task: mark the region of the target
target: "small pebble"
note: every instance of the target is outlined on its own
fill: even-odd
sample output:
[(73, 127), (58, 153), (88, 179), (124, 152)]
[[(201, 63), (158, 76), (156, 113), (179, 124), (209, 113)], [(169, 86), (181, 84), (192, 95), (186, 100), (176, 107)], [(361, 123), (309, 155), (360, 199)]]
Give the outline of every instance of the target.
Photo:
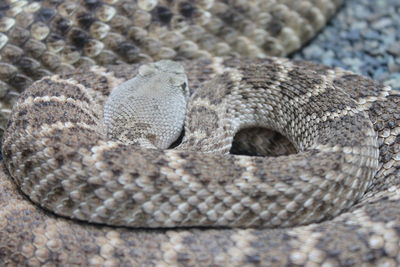
[(388, 48), (388, 52), (394, 56), (400, 57), (400, 41), (395, 43), (394, 43)]

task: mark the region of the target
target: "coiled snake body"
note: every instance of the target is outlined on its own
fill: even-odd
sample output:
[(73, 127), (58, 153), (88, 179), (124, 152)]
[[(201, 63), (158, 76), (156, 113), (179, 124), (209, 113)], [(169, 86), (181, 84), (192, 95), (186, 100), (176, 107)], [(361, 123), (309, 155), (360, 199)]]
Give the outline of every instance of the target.
[[(296, 62), (278, 58), (251, 59), (231, 57), (183, 61), (189, 82), (189, 98), (183, 138), (171, 150), (146, 149), (109, 139), (104, 126), (103, 105), (113, 88), (137, 74), (138, 65), (94, 66), (88, 69), (43, 78), (22, 93), (13, 110), (3, 141), (5, 165), (18, 186), (33, 202), (59, 215), (77, 220), (68, 220), (37, 209), (15, 192), (15, 188), (8, 180), (2, 179), (1, 202), (5, 203), (0, 222), (1, 262), (37, 265), (78, 264), (114, 266), (123, 265), (191, 266), (288, 265), (319, 265), (398, 264), (400, 222), (398, 172), (400, 149), (399, 94), (373, 81), (348, 72), (305, 62)], [(149, 128), (145, 121), (138, 127)], [(146, 137), (153, 141), (155, 137), (151, 134)], [(256, 156), (234, 155), (248, 153)], [(85, 221), (109, 225), (89, 224)]]

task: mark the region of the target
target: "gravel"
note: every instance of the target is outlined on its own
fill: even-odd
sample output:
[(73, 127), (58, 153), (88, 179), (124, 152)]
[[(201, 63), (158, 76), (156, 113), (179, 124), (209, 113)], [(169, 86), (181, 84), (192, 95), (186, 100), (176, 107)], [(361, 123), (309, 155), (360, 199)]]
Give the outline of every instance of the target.
[(329, 24), (319, 35), (300, 51), (292, 55), (292, 58), (308, 60), (325, 64), (330, 66), (343, 68), (367, 76), (391, 86), (396, 89), (400, 89), (400, 0), (347, 0), (343, 7)]

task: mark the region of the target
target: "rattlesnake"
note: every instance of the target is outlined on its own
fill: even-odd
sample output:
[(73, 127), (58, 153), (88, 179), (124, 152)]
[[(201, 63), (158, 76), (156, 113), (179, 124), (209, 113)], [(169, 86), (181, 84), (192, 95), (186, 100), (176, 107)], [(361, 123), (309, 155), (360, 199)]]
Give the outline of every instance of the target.
[[(295, 62), (277, 58), (253, 59), (239, 58), (233, 57), (183, 61), (188, 75), (193, 105), (189, 104), (184, 136), (177, 149), (184, 148), (188, 151), (128, 150), (120, 143), (108, 140), (102, 127), (102, 104), (113, 87), (136, 74), (138, 65), (97, 66), (41, 79), (21, 95), (11, 117), (3, 148), (6, 166), (23, 191), (34, 201), (60, 215), (110, 225), (104, 226), (60, 218), (37, 208), (21, 197), (12, 183), (3, 176), (0, 200), (6, 206), (1, 210), (0, 231), (0, 262), (39, 265), (75, 264), (143, 266), (200, 265), (321, 265), (385, 264), (394, 266), (398, 263), (400, 218), (398, 176), (400, 122), (399, 117), (400, 94), (375, 82), (348, 72), (305, 62)], [(253, 117), (240, 108), (245, 102), (249, 110), (268, 114), (270, 128), (284, 134), (288, 139), (274, 132), (258, 129), (238, 133), (235, 141), (229, 136), (239, 130), (232, 121), (233, 115)], [(369, 167), (360, 168), (344, 167), (366, 180), (348, 180), (338, 172), (348, 163)], [(233, 155), (221, 156), (231, 149), (260, 155), (256, 157)], [(124, 210), (149, 199), (150, 203), (124, 215)], [(227, 123), (213, 125), (221, 115), (230, 117)], [(333, 157), (332, 161), (317, 156), (319, 150)], [(126, 200), (122, 188), (128, 192), (137, 192)], [(165, 188), (166, 176), (173, 184)], [(126, 225), (140, 228), (116, 227), (112, 225)], [(246, 143), (248, 139), (256, 140), (256, 145)], [(169, 198), (154, 194), (154, 189)], [(305, 160), (304, 153), (315, 160)], [(331, 134), (336, 138), (322, 138)], [(217, 189), (211, 194), (206, 189)], [(376, 154), (379, 145), (379, 163)], [(215, 153), (203, 154), (210, 149)], [(320, 175), (328, 179), (321, 182)], [(181, 217), (189, 212), (189, 218)], [(283, 178), (277, 182), (273, 177)], [(162, 212), (157, 212), (159, 204)]]

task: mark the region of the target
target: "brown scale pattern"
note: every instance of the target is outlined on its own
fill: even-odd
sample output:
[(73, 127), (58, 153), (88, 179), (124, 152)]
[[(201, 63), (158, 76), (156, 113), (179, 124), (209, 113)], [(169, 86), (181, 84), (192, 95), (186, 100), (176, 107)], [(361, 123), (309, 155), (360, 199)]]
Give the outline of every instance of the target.
[[(228, 266), (257, 265), (271, 266), (294, 265), (318, 266), (324, 264), (331, 266), (354, 265), (375, 265), (396, 266), (400, 264), (400, 214), (399, 210), (400, 96), (394, 92), (384, 98), (380, 85), (366, 78), (336, 70), (338, 76), (332, 81), (335, 87), (342, 88), (367, 111), (379, 138), (379, 168), (366, 192), (358, 202), (334, 218), (310, 225), (273, 229), (223, 229), (213, 228), (135, 229), (94, 225), (58, 217), (37, 207), (21, 195), (21, 191), (10, 181), (7, 169), (0, 172), (0, 266), (29, 266), (77, 265), (108, 266)], [(268, 55), (284, 55), (297, 48), (315, 34), (332, 14), (341, 1), (312, 0), (308, 1), (132, 1), (128, 0), (52, 1), (6, 1), (0, 2), (0, 126), (5, 125), (11, 106), (22, 91), (35, 80), (49, 74), (67, 72), (81, 66), (128, 62), (141, 62), (167, 58), (175, 59), (205, 57), (196, 67), (186, 66), (193, 75), (190, 82), (194, 91), (205, 81), (209, 80), (215, 75), (209, 59), (216, 55), (245, 55), (253, 57)], [(243, 153), (269, 155), (297, 153), (299, 149), (288, 139), (276, 133), (263, 130), (258, 134), (252, 128), (236, 135), (232, 153)], [(76, 125), (67, 132), (70, 147), (56, 151), (46, 151), (56, 156), (47, 166), (59, 168), (68, 160), (79, 162), (80, 157), (75, 151), (85, 152), (84, 148), (75, 146), (79, 140), (92, 147), (96, 143), (90, 136), (101, 136), (102, 131)], [(85, 68), (78, 76), (74, 76), (78, 83), (86, 87), (95, 82), (99, 86), (82, 97), (79, 93), (72, 97), (85, 101), (107, 93), (110, 87), (108, 78), (90, 73)], [(22, 148), (19, 157), (26, 162), (20, 169), (25, 172), (35, 171), (36, 158), (32, 157), (32, 146), (28, 145)], [(320, 75), (329, 77), (329, 68), (305, 62), (293, 62), (292, 65), (311, 70)], [(119, 78), (132, 77), (136, 70), (122, 65), (108, 68)], [(21, 108), (17, 115), (21, 119), (13, 125), (28, 126), (27, 109)], [(61, 141), (61, 130), (53, 130), (49, 143)], [(144, 166), (150, 161), (163, 165), (165, 161), (148, 157), (140, 164)], [(60, 187), (52, 189), (46, 202), (52, 203)], [(224, 63), (235, 68), (243, 64), (237, 58)], [(77, 138), (77, 130), (87, 133), (88, 139)], [(262, 149), (250, 144), (250, 139), (257, 139)], [(185, 141), (188, 145), (202, 144), (194, 139)], [(253, 171), (255, 175), (265, 175), (263, 169)], [(233, 140), (225, 140), (219, 144), (222, 148)], [(63, 74), (56, 79), (71, 78), (70, 74)], [(255, 88), (262, 87), (259, 81), (252, 81)], [(181, 153), (180, 157), (190, 159), (189, 153)], [(20, 146), (22, 142), (11, 140), (12, 145)], [(113, 175), (120, 175), (118, 168), (113, 168)], [(44, 92), (48, 95), (55, 95), (52, 89)], [(236, 166), (234, 171), (244, 171), (243, 167)], [(297, 88), (293, 82), (284, 87)], [(156, 167), (148, 170), (153, 174), (158, 171)], [(37, 181), (24, 181), (25, 186)], [(40, 129), (40, 123), (30, 123)], [(99, 191), (99, 195), (106, 195), (105, 191)], [(299, 121), (300, 128), (307, 127)], [(82, 102), (81, 109), (88, 109)]]
[[(331, 119), (327, 123), (337, 130), (348, 127), (367, 127), (347, 119), (354, 117), (360, 121), (366, 111), (378, 136), (379, 152), (379, 164), (377, 172), (365, 192), (356, 203), (345, 199), (347, 207), (338, 214), (332, 210), (335, 206), (320, 200), (314, 202), (314, 210), (329, 210), (337, 216), (329, 216), (306, 225), (272, 229), (258, 226), (234, 228), (199, 227), (156, 229), (130, 228), (96, 225), (58, 217), (37, 207), (21, 196), (20, 192), (6, 176), (8, 170), (3, 170), (1, 177), (0, 202), (4, 208), (0, 209), (0, 264), (5, 265), (57, 265), (158, 266), (240, 266), (245, 265), (276, 266), (289, 265), (308, 266), (328, 264), (332, 266), (353, 265), (382, 265), (395, 266), (399, 264), (400, 238), (399, 186), (400, 120), (400, 94), (370, 80), (341, 70), (332, 70), (311, 63), (293, 62), (281, 59), (269, 59), (257, 62), (259, 74), (273, 66), (285, 71), (267, 75), (273, 80), (267, 80), (264, 90), (271, 90), (278, 96), (282, 91), (289, 90), (288, 85), (279, 86), (280, 80), (291, 81), (294, 86), (297, 81), (295, 75), (289, 79), (288, 74), (297, 69), (300, 73), (298, 81), (314, 72), (314, 81), (325, 79), (323, 89), (319, 81), (307, 92), (313, 92), (314, 97), (334, 88), (338, 93), (342, 90), (352, 96), (351, 107), (358, 110), (357, 114), (346, 114), (341, 103), (319, 107), (338, 114), (338, 120)], [(57, 199), (64, 189), (72, 188), (83, 181), (68, 178), (62, 186), (49, 176), (39, 175), (36, 167), (58, 170), (74, 161), (76, 169), (72, 172), (72, 176), (81, 171), (93, 172), (85, 166), (84, 158), (92, 147), (100, 143), (92, 137), (102, 138), (101, 131), (96, 133), (86, 125), (72, 124), (51, 130), (50, 135), (59, 140), (46, 139), (43, 134), (27, 126), (23, 132), (17, 124), (24, 121), (33, 127), (46, 131), (43, 121), (38, 125), (33, 121), (40, 112), (33, 113), (29, 111), (32, 107), (21, 105), (37, 89), (33, 87), (24, 93), (13, 114), (3, 147), (7, 167), (24, 191), (31, 192), (29, 184), (41, 180), (40, 189), (35, 188), (36, 194), (30, 197), (36, 202), (39, 193), (45, 196), (41, 204), (48, 207), (63, 203), (63, 208), (54, 211), (62, 214), (75, 207), (91, 209), (75, 202), (79, 195), (72, 195), (67, 199)], [(164, 181), (159, 168), (181, 168), (181, 172), (195, 176), (202, 172), (196, 179), (204, 184), (225, 183), (242, 171), (255, 178), (271, 179), (265, 168), (253, 168), (231, 154), (227, 166), (215, 164), (224, 162), (212, 156), (196, 157), (194, 152), (165, 152), (176, 155), (177, 162), (169, 161), (158, 154), (129, 151), (121, 146), (113, 148), (104, 144), (104, 150), (98, 150), (96, 160), (104, 162), (97, 168), (106, 168), (104, 179), (109, 175), (119, 177), (103, 185), (101, 180), (89, 178), (90, 184), (81, 187), (82, 191), (89, 194), (95, 190), (97, 197), (108, 199), (119, 183), (126, 185), (126, 190), (132, 190), (132, 180), (145, 184), (144, 176), (154, 180), (157, 187)], [(233, 79), (222, 95), (234, 95), (235, 90), (244, 90), (247, 101), (252, 101), (246, 89), (257, 80), (256, 90), (261, 90), (262, 79), (244, 59), (238, 69), (231, 69), (235, 60), (227, 60), (219, 65), (214, 61), (205, 60), (194, 65), (186, 62), (186, 66), (195, 77), (188, 76), (195, 85), (192, 97), (193, 101), (205, 101), (207, 92), (219, 78), (212, 79), (218, 69), (223, 67), (229, 74), (224, 79)], [(270, 159), (269, 168), (276, 168), (280, 162), (286, 162), (287, 170), (282, 170), (282, 181), (294, 187), (282, 196), (270, 195), (277, 206), (269, 210), (272, 216), (286, 207), (282, 203), (283, 199), (304, 196), (307, 190), (324, 190), (322, 197), (346, 198), (348, 194), (359, 195), (358, 189), (353, 192), (353, 182), (344, 180), (329, 184), (325, 183), (315, 184), (311, 187), (295, 187), (296, 180), (289, 177), (291, 166), (296, 166), (294, 159), (301, 156), (301, 151), (288, 130), (286, 136), (296, 148), (296, 154)], [(90, 102), (95, 100), (91, 87), (102, 77), (111, 85), (115, 79), (125, 79), (135, 74), (135, 67), (114, 66), (107, 71), (117, 71), (118, 78), (108, 74), (99, 75), (99, 70), (76, 77), (80, 84), (86, 83), (86, 90)], [(318, 174), (336, 162), (315, 156), (313, 161), (320, 163), (304, 171), (303, 176), (310, 172)], [(174, 205), (186, 200), (184, 189), (179, 196), (161, 199), (166, 210), (174, 211)], [(287, 102), (297, 99), (292, 108), (297, 109), (308, 103), (310, 97), (302, 98), (302, 94), (288, 96)], [(48, 145), (44, 151), (56, 160), (43, 161), (42, 145), (29, 139), (31, 134), (35, 135)], [(363, 136), (355, 138), (353, 152), (364, 149), (358, 145), (367, 137), (367, 131), (354, 129)], [(244, 190), (254, 192), (257, 203), (265, 200), (266, 196), (255, 185)], [(253, 74), (244, 86), (235, 87), (243, 74)], [(252, 214), (240, 217), (238, 212), (237, 225), (245, 225)], [(319, 149), (311, 149), (308, 154), (310, 158), (305, 163), (309, 166)], [(60, 90), (42, 88), (49, 95), (56, 95), (64, 90), (59, 86)], [(250, 162), (256, 166), (269, 158), (259, 157)], [(354, 165), (354, 154), (344, 158), (346, 164)], [(303, 131), (306, 121), (303, 116), (296, 129)], [(41, 117), (51, 119), (50, 124), (58, 121), (43, 111)], [(296, 208), (303, 215), (307, 208), (301, 205)], [(59, 100), (43, 100), (43, 96), (38, 96), (37, 101), (58, 102)], [(266, 139), (261, 145), (272, 143), (279, 139)], [(134, 208), (130, 202), (122, 204), (121, 208)], [(289, 221), (296, 219), (290, 211), (286, 216)], [(168, 187), (161, 186), (157, 191), (168, 192)], [(239, 147), (247, 141), (237, 137)], [(111, 222), (118, 219), (113, 214), (108, 214)], [(343, 81), (347, 81), (353, 86), (347, 87)], [(140, 197), (132, 193), (136, 200), (140, 201)], [(190, 130), (185, 132), (185, 136), (192, 134)], [(61, 144), (62, 149), (57, 150), (57, 144)], [(215, 177), (215, 172), (225, 174)], [(144, 214), (137, 221), (145, 220)], [(347, 140), (338, 141), (339, 146)], [(334, 125), (343, 119), (343, 124)], [(17, 169), (26, 174), (19, 175)], [(103, 88), (113, 88), (104, 84)], [(221, 110), (213, 110), (221, 115)], [(184, 138), (183, 143), (191, 143)], [(207, 164), (215, 167), (205, 168)], [(131, 162), (130, 155), (136, 160)], [(55, 150), (48, 150), (51, 145)], [(320, 123), (319, 128), (326, 124)]]

